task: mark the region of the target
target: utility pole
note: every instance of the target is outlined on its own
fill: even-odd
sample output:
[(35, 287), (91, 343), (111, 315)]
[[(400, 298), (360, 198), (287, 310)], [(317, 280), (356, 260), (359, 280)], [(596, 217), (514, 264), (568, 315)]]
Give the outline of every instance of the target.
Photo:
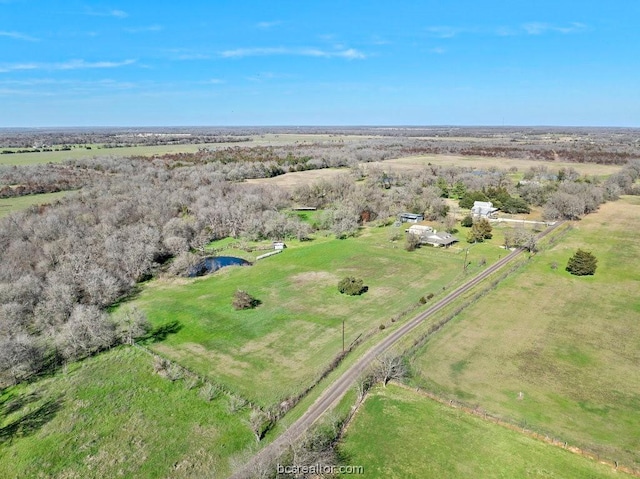
[(465, 251), (465, 256), (463, 268), (463, 272), (466, 273), (467, 267), (467, 258), (469, 250), (469, 248), (468, 247)]

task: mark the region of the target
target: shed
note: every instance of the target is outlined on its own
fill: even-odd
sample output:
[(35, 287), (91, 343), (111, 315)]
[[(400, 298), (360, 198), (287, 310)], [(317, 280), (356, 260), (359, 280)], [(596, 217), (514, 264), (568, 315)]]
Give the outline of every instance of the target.
[(425, 225), (420, 225), (416, 224), (411, 226), (406, 230), (405, 230), (407, 233), (421, 237), (426, 234), (429, 234), (434, 232), (433, 228), (429, 226)]
[(400, 220), (403, 222), (417, 223), (423, 221), (424, 221), (424, 215), (422, 214), (406, 213), (402, 213), (400, 216)]
[(286, 248), (287, 247), (285, 243), (283, 242), (273, 242), (274, 251), (275, 250), (282, 250)]

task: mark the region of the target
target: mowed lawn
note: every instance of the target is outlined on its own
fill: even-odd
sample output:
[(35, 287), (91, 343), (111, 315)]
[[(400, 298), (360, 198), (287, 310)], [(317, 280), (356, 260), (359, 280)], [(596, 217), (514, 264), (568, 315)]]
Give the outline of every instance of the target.
[[(359, 237), (342, 240), (321, 237), (313, 241), (294, 244), (283, 253), (257, 262), (251, 267), (232, 267), (221, 270), (206, 278), (191, 280), (161, 280), (151, 282), (133, 303), (145, 311), (155, 326), (179, 322), (180, 330), (151, 347), (182, 364), (226, 385), (246, 397), (267, 405), (304, 389), (325, 369), (342, 349), (342, 323), (344, 319), (346, 347), (359, 336), (378, 329), (383, 322), (389, 326), (391, 317), (417, 303), (420, 297), (429, 293), (437, 294), (460, 275), (464, 254), (461, 249), (435, 249), (427, 247), (411, 252), (403, 250), (404, 240), (393, 243), (389, 241), (390, 227), (364, 229)], [(369, 289), (364, 295), (352, 297), (340, 294), (336, 284), (347, 275), (362, 278)], [(235, 311), (232, 307), (232, 296), (237, 289), (246, 290), (262, 302), (255, 310)], [(483, 245), (498, 251), (497, 246)]]
[[(520, 424), (578, 446), (592, 450), (604, 457), (640, 469), (640, 373), (640, 270), (637, 265), (640, 254), (640, 197), (624, 197), (619, 201), (602, 205), (599, 211), (576, 223), (574, 229), (552, 249), (538, 254), (526, 268), (504, 281), (499, 287), (462, 313), (458, 318), (426, 344), (416, 357), (417, 383), (435, 392), (475, 405)], [(589, 250), (599, 259), (595, 277), (574, 277), (564, 270), (568, 259), (579, 248)]]
[(0, 218), (16, 211), (24, 210), (31, 206), (44, 204), (52, 202), (59, 199), (70, 193), (67, 191), (62, 191), (60, 192), (39, 194), (10, 198), (0, 198)]
[[(385, 389), (375, 388), (356, 415), (339, 447), (346, 465), (364, 467), (364, 474), (355, 477), (390, 479), (421, 478), (453, 479), (464, 478), (555, 478), (570, 479), (630, 477), (607, 466), (455, 409), (450, 408), (413, 392), (391, 384)], [(340, 477), (354, 477), (346, 474)]]
[(208, 402), (200, 396), (198, 386), (188, 390), (185, 380), (171, 381), (154, 373), (151, 355), (130, 347), (121, 347), (69, 366), (67, 372), (61, 371), (50, 377), (4, 390), (0, 395), (0, 477), (8, 479), (39, 478), (192, 478), (225, 477), (231, 472), (230, 459), (256, 442), (246, 423), (249, 414), (247, 409), (230, 414), (226, 395)]

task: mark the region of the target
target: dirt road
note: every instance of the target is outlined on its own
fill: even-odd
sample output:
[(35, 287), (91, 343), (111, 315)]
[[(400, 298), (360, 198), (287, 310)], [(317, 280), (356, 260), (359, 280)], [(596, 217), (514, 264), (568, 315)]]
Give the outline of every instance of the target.
[[(272, 458), (276, 458), (305, 433), (307, 429), (337, 402), (349, 389), (376, 358), (387, 351), (401, 338), (409, 333), (419, 325), (427, 318), (443, 308), (521, 254), (524, 250), (515, 250), (492, 265), (436, 303), (426, 310), (410, 320), (370, 349), (334, 382), (330, 385), (299, 419), (290, 426), (284, 433), (254, 456), (247, 463), (243, 468), (232, 475), (230, 479), (244, 479), (251, 476), (255, 470)], [(557, 222), (538, 235), (538, 239), (548, 234), (564, 222)]]

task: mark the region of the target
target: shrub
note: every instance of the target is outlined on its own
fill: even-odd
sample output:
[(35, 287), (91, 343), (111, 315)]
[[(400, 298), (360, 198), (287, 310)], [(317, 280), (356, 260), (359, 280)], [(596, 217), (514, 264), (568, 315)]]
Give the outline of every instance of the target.
[(425, 297), (423, 295), (421, 298), (420, 296), (419, 303), (421, 304), (425, 304), (427, 301)]
[(593, 254), (584, 250), (578, 249), (574, 255), (569, 260), (566, 269), (569, 272), (574, 275), (580, 276), (587, 275), (593, 275), (597, 267), (597, 260)]
[(405, 250), (410, 252), (415, 250), (420, 244), (420, 239), (417, 235), (409, 233), (406, 238), (405, 246)]
[(461, 226), (466, 227), (472, 227), (473, 223), (473, 219), (471, 215), (466, 215), (461, 221)]
[(492, 238), (492, 227), (489, 221), (485, 218), (482, 218), (475, 222), (474, 221), (471, 231), (469, 231), (467, 238), (467, 242), (472, 243), (485, 241), (483, 240)]
[(199, 393), (201, 397), (207, 401), (211, 401), (219, 396), (221, 392), (220, 388), (210, 383), (205, 383), (200, 389)]
[(352, 295), (360, 295), (365, 292), (369, 289), (363, 284), (363, 280), (352, 277), (346, 277), (338, 283), (338, 290), (343, 294)]
[(239, 310), (252, 309), (259, 305), (260, 301), (255, 298), (245, 291), (241, 290), (237, 290), (234, 294), (232, 304), (235, 310)]

